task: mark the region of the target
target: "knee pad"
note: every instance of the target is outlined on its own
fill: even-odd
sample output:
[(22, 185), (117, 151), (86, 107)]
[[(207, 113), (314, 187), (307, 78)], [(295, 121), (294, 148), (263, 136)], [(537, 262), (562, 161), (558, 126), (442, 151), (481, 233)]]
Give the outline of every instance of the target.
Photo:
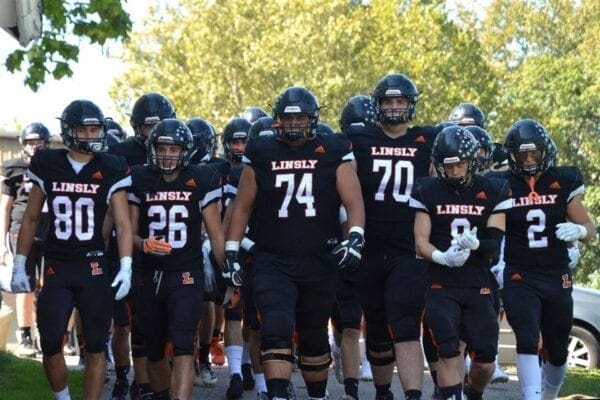
[(61, 353), (65, 339), (64, 335), (62, 336), (58, 336), (53, 338), (49, 338), (44, 336), (41, 337), (40, 343), (43, 355), (49, 357)]
[(555, 366), (560, 366), (566, 363), (568, 355), (568, 350), (566, 347), (562, 348), (548, 348), (544, 345), (542, 349), (542, 356), (545, 361)]
[(469, 351), (469, 355), (472, 361), (478, 363), (491, 363), (495, 362), (497, 350), (492, 348), (493, 349), (487, 349), (479, 352), (473, 351)]
[(375, 342), (367, 340), (367, 358), (372, 365), (379, 366), (386, 366), (394, 362), (395, 362), (394, 344), (391, 340), (383, 342)]
[(85, 347), (87, 352), (92, 353), (99, 353), (104, 352), (106, 348), (107, 338), (107, 333), (97, 333), (91, 332), (87, 335), (84, 331), (84, 337), (86, 337)]
[(314, 356), (309, 357), (302, 354), (299, 359), (299, 366), (302, 371), (311, 371), (316, 372), (328, 369), (331, 362), (331, 357), (330, 353)]
[(178, 335), (172, 339), (173, 354), (176, 358), (176, 356), (193, 355), (194, 353), (194, 345), (193, 347), (194, 335), (192, 334), (190, 335)]
[(390, 329), (395, 343), (413, 341), (419, 340), (421, 335), (421, 314), (420, 310), (415, 310), (415, 312), (410, 314), (406, 314), (393, 323), (390, 324), (391, 328)]
[(460, 350), (458, 348), (458, 343), (446, 342), (445, 342), (438, 344), (437, 351), (439, 358), (443, 358), (447, 359), (455, 357), (459, 355), (460, 354)]
[(298, 332), (299, 336), (299, 353), (304, 356), (313, 357), (318, 357), (324, 354), (330, 353), (329, 339), (326, 327), (322, 329), (309, 329)]
[(534, 337), (530, 335), (518, 335), (515, 331), (517, 346), (516, 344), (517, 354), (525, 354), (538, 355), (539, 337)]
[(291, 355), (292, 342), (292, 338), (284, 338), (273, 336), (263, 336), (261, 339), (261, 350), (264, 354), (270, 350), (280, 350), (289, 349)]
[(269, 362), (278, 362), (291, 363), (294, 361), (294, 357), (291, 353), (291, 348), (283, 349), (270, 349), (261, 351), (260, 360), (261, 364)]

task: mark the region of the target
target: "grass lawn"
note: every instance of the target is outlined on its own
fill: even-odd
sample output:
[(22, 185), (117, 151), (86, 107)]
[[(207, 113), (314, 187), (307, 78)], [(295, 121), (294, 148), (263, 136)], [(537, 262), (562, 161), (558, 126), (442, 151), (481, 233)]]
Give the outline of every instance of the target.
[[(19, 358), (9, 353), (0, 351), (0, 400), (35, 400), (53, 399), (52, 392), (47, 382), (42, 365), (39, 361)], [(73, 399), (82, 399), (82, 389), (83, 371), (69, 371), (69, 390)]]
[(600, 398), (600, 369), (591, 370), (587, 370), (579, 368), (573, 368), (568, 371), (566, 380), (561, 390), (560, 396), (568, 396), (574, 394), (582, 394), (596, 398)]

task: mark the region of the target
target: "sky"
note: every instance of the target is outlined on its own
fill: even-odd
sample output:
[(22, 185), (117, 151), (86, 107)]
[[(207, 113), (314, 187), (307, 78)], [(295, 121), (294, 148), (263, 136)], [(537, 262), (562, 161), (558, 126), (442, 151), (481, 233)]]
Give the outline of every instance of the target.
[[(78, 99), (88, 99), (97, 104), (103, 111), (106, 116), (117, 115), (114, 102), (110, 98), (108, 93), (114, 78), (125, 70), (125, 66), (118, 57), (110, 56), (105, 53), (119, 53), (120, 45), (114, 43), (105, 45), (104, 49), (100, 46), (83, 43), (80, 47), (79, 63), (70, 65), (74, 72), (73, 76), (58, 81), (49, 76), (36, 93), (24, 85), (24, 72), (13, 74), (7, 71), (3, 64), (7, 55), (20, 47), (19, 42), (0, 28), (0, 131), (19, 131), (29, 123), (37, 121), (44, 123), (49, 129), (53, 135), (59, 135), (60, 127), (57, 118), (71, 101)], [(143, 17), (148, 8), (148, 3), (144, 0), (129, 0), (125, 7), (132, 17), (134, 24), (134, 29)], [(127, 131), (130, 127), (128, 121), (117, 120)]]
[[(117, 116), (115, 105), (108, 94), (114, 78), (125, 71), (126, 67), (118, 57), (106, 55), (119, 53), (120, 45), (113, 43), (102, 47), (83, 43), (80, 47), (79, 62), (71, 66), (74, 72), (72, 77), (56, 81), (50, 75), (36, 93), (24, 85), (24, 73), (9, 73), (3, 65), (6, 56), (19, 47), (18, 41), (0, 28), (0, 131), (19, 131), (29, 123), (38, 121), (44, 123), (50, 130), (53, 135), (58, 135), (60, 131), (59, 123), (56, 118), (61, 115), (63, 109), (72, 101), (78, 99), (88, 99), (100, 106), (106, 116)], [(125, 8), (130, 14), (134, 24), (133, 29), (140, 25), (141, 21), (148, 9), (149, 0), (130, 0), (125, 3)], [(467, 3), (476, 9), (481, 10), (483, 4), (487, 4), (490, 0), (448, 0), (448, 5), (452, 8), (452, 3)], [(126, 131), (131, 131), (128, 121), (116, 119)]]

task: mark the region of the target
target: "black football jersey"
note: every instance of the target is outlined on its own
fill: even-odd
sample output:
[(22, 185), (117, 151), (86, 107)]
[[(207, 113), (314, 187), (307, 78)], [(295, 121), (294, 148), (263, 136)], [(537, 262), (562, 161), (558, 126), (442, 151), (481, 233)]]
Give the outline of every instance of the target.
[(567, 222), (567, 204), (576, 196), (584, 193), (584, 182), (579, 168), (562, 166), (550, 168), (540, 177), (533, 187), (538, 196), (530, 195), (531, 191), (528, 183), (521, 177), (508, 171), (504, 173), (512, 191), (513, 207), (507, 214), (507, 221), (504, 258), (508, 269), (513, 269), (550, 276), (561, 275), (567, 272), (569, 259), (567, 249), (567, 243), (556, 238), (555, 232), (557, 223)]
[(225, 183), (223, 187), (223, 211), (225, 211), (226, 207), (235, 199), (239, 182), (243, 168), (243, 163), (238, 165), (232, 166), (230, 171), (227, 176)]
[(97, 257), (104, 254), (104, 241), (102, 233), (103, 224), (112, 195), (117, 191), (127, 189), (131, 183), (130, 171), (124, 158), (105, 153), (96, 154), (82, 169), (79, 173), (75, 172), (68, 158), (66, 149), (45, 149), (39, 151), (33, 156), (28, 172), (29, 178), (45, 192), (50, 215), (50, 223), (45, 254), (49, 259), (76, 260), (88, 257)]
[(412, 188), (417, 178), (429, 175), (433, 142), (439, 129), (435, 127), (411, 127), (405, 135), (395, 139), (389, 137), (382, 132), (380, 128), (366, 127), (361, 131), (358, 127), (353, 127), (353, 131), (349, 138), (352, 142), (357, 164), (358, 176), (361, 184), (366, 214), (365, 238), (367, 247), (392, 254), (402, 251), (414, 252), (414, 242), (413, 229), (414, 213), (408, 204)]
[(108, 152), (125, 158), (129, 166), (140, 165), (148, 164), (148, 160), (145, 147), (139, 143), (139, 141), (135, 138), (129, 138), (124, 141), (117, 143), (112, 146), (110, 146)]
[[(13, 198), (13, 203), (10, 214), (10, 232), (18, 232), (20, 227), (29, 196), (33, 183), (26, 173), (30, 163), (24, 158), (19, 158), (5, 161), (0, 168), (0, 174), (2, 177), (2, 193)], [(46, 201), (44, 204), (38, 225), (36, 237), (41, 240), (45, 240), (48, 228), (49, 219)]]
[[(426, 212), (431, 220), (430, 243), (441, 251), (445, 251), (450, 247), (452, 239), (467, 230), (477, 227), (478, 236), (482, 237), (485, 233), (488, 219), (493, 213), (506, 213), (510, 208), (512, 204), (509, 187), (506, 181), (479, 176), (475, 176), (472, 184), (468, 187), (459, 192), (439, 178), (435, 177), (424, 177), (419, 179), (413, 190), (410, 205), (415, 211)], [(489, 271), (491, 260), (476, 251), (472, 251), (470, 257), (461, 268), (452, 268), (434, 263), (429, 263), (429, 273), (431, 282), (448, 286), (489, 288), (496, 287), (496, 283)]]
[(142, 260), (142, 268), (177, 270), (186, 269), (202, 269), (202, 233), (201, 229), (202, 221), (202, 210), (209, 205), (220, 200), (221, 196), (221, 180), (213, 167), (190, 165), (180, 171), (179, 175), (173, 182), (166, 182), (158, 170), (147, 166), (134, 166), (132, 173), (132, 184), (128, 194), (129, 201), (139, 207), (138, 233), (140, 237), (161, 236), (172, 246), (172, 253), (166, 256), (154, 256), (143, 253)]
[(258, 137), (248, 143), (243, 160), (254, 169), (258, 188), (255, 201), (255, 212), (254, 237), (258, 248), (268, 252), (291, 256), (313, 254), (330, 250), (340, 239), (339, 207), (341, 203), (336, 187), (336, 175), (339, 165), (354, 158), (349, 141), (340, 135), (319, 136), (297, 149), (293, 149), (273, 136)]

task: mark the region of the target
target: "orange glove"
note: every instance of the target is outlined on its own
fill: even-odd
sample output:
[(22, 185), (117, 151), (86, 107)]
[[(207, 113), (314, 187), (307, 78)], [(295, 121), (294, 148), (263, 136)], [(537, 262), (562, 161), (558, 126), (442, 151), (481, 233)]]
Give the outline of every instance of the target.
[(157, 237), (150, 237), (142, 241), (142, 245), (144, 253), (148, 254), (157, 255), (165, 255), (170, 254), (172, 248), (170, 244), (161, 238)]

